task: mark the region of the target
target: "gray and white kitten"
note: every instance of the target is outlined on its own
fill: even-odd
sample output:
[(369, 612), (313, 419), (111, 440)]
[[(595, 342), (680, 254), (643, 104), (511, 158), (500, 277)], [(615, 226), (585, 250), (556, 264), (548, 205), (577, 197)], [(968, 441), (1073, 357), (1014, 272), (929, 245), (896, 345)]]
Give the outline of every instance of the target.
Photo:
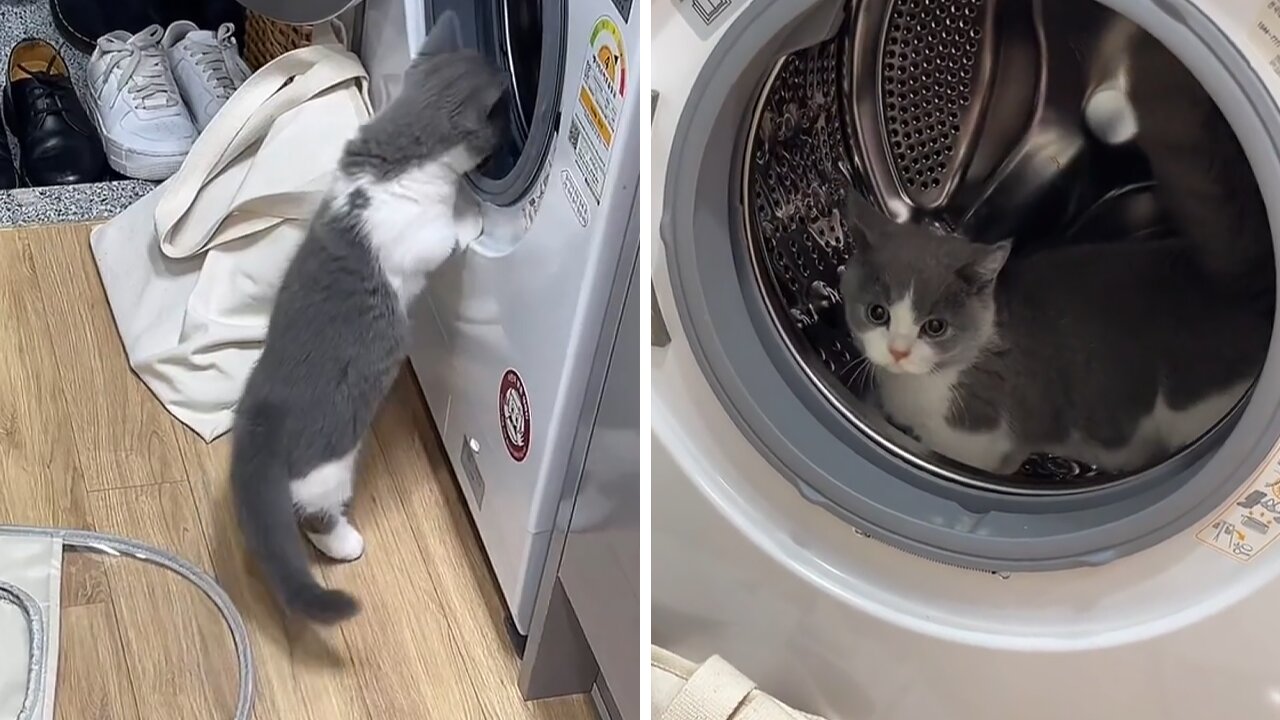
[(939, 453), (972, 467), (998, 474), (1014, 473), (1026, 456), (1042, 452), (1073, 458), (1117, 473), (1145, 468), (1198, 438), (1224, 416), (1245, 393), (1261, 368), (1270, 338), (1271, 314), (1245, 307), (1241, 298), (1208, 281), (1197, 243), (1179, 239), (1066, 247), (1009, 260), (1009, 242), (984, 245), (926, 228), (894, 223), (850, 190), (848, 221), (856, 247), (841, 281), (847, 326), (875, 372), (876, 391), (887, 418)]
[(311, 572), (298, 525), (321, 552), (336, 560), (351, 561), (363, 555), (364, 539), (346, 518), (361, 442), (406, 355), (407, 309), (423, 287), (429, 273), (480, 234), (479, 209), (455, 218), (461, 177), (494, 150), (504, 130), (505, 79), (478, 54), (461, 49), (457, 19), (450, 13), (437, 24), (408, 70), (402, 94), (367, 123), (344, 149), (336, 182), (317, 213), (279, 288), (263, 352), (238, 402), (230, 476), (241, 530), (284, 608), (319, 622), (336, 622), (356, 614), (359, 606), (349, 594), (320, 586)]

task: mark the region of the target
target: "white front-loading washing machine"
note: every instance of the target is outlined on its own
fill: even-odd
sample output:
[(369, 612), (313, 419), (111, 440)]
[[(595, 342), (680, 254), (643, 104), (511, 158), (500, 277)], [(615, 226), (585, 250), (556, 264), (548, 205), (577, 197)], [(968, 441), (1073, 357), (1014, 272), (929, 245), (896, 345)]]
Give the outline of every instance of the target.
[(1265, 656), (1269, 636), (1280, 631), (1280, 552), (1273, 549), (1280, 506), (1280, 355), (1276, 341), (1249, 396), (1200, 441), (1144, 472), (1122, 477), (1057, 456), (1029, 458), (1015, 479), (984, 476), (945, 462), (860, 409), (834, 275), (846, 257), (840, 215), (831, 213), (842, 182), (854, 179), (890, 214), (905, 220), (959, 207), (964, 220), (1010, 231), (1079, 221), (1087, 208), (1109, 228), (1138, 227), (1153, 223), (1152, 182), (1122, 148), (1089, 138), (1085, 110), (1099, 92), (1123, 86), (1125, 40), (1148, 32), (1177, 57), (1211, 95), (1240, 141), (1273, 227), (1280, 227), (1280, 4), (1267, 0), (723, 0), (657, 1), (653, 14), (653, 191), (655, 320), (667, 329), (652, 351), (652, 630), (655, 643), (694, 659), (720, 653), (768, 691), (800, 709), (849, 720), (1153, 718), (1280, 717), (1280, 673)]
[(509, 75), (510, 140), (466, 181), (481, 202), (485, 225), (483, 236), (432, 276), (417, 312), (411, 360), (519, 634), (527, 633), (562, 486), (573, 469), (570, 448), (581, 423), (593, 418), (599, 387), (590, 388), (599, 348), (613, 347), (627, 283), (638, 258), (639, 102), (636, 75), (645, 63), (641, 50), (638, 10), (627, 0), (368, 0), (363, 12), (360, 53), (369, 70), (375, 107), (400, 90), (406, 65), (437, 18), (451, 10), (461, 19), (465, 44), (487, 55)]

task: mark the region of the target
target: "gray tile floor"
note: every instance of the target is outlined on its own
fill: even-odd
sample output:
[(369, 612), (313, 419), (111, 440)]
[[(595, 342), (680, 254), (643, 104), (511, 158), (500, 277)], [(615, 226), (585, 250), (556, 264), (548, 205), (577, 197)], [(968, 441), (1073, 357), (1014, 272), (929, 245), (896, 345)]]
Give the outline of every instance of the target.
[[(110, 218), (154, 187), (151, 183), (132, 180), (122, 180), (114, 182), (69, 186), (19, 189), (0, 193), (0, 227), (85, 221)], [(57, 32), (51, 19), (48, 0), (0, 0), (0, 61), (6, 65), (10, 48), (25, 37), (37, 37), (47, 40), (60, 49), (83, 96), (83, 79), (88, 56), (65, 42)], [(16, 158), (17, 149), (8, 138)]]

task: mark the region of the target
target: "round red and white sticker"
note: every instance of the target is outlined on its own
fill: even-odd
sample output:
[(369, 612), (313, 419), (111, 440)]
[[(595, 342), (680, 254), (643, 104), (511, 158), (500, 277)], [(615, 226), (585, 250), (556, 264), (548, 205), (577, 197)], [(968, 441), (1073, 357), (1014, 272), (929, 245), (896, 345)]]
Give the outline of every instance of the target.
[(525, 387), (520, 375), (513, 369), (507, 369), (501, 379), (498, 401), (499, 420), (504, 443), (509, 454), (514, 461), (521, 462), (528, 456), (531, 434), (531, 418), (529, 404)]

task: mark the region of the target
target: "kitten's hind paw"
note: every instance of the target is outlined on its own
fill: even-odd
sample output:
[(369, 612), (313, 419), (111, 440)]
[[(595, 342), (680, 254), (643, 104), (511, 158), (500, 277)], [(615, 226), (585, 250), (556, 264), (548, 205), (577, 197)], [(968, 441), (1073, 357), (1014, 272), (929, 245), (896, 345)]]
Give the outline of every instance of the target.
[(364, 551), (364, 541), (362, 535), (344, 517), (328, 533), (306, 533), (310, 540), (320, 552), (334, 560), (342, 562), (354, 561), (362, 556)]

